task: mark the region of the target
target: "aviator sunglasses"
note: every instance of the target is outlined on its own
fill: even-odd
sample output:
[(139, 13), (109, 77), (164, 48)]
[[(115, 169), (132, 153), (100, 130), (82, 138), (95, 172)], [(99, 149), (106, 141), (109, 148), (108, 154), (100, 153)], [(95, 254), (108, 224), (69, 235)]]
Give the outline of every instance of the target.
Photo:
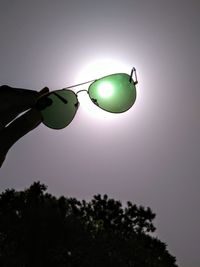
[[(85, 91), (88, 93), (89, 97), (94, 104), (100, 108), (108, 112), (115, 113), (122, 113), (130, 109), (133, 105), (136, 99), (136, 85), (138, 82), (137, 78), (136, 69), (132, 68), (130, 75), (123, 73), (117, 73), (105, 76), (97, 79), (74, 85), (58, 90), (53, 91), (44, 96), (39, 99), (36, 107), (40, 110), (43, 120), (43, 124), (50, 128), (55, 129), (60, 129), (64, 128), (70, 124), (74, 117), (78, 109), (79, 105), (78, 97), (78, 93)], [(88, 90), (83, 89), (76, 92), (68, 89), (83, 85), (88, 83), (91, 83), (88, 88)], [(134, 73), (134, 79), (132, 78)]]

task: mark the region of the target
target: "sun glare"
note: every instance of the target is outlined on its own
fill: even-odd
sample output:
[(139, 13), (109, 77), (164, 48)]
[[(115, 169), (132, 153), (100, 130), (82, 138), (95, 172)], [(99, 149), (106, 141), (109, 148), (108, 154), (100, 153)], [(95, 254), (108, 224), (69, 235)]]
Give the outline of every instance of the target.
[(114, 88), (113, 90), (113, 85), (111, 83), (107, 82), (102, 82), (98, 87), (98, 94), (103, 98), (107, 98), (111, 96), (112, 96), (113, 92)]

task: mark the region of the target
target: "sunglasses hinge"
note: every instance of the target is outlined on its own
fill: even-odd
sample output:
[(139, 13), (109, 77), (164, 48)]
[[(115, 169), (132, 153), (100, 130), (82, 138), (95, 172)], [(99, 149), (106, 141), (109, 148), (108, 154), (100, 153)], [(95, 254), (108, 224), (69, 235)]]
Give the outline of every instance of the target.
[(133, 80), (134, 84), (134, 85), (138, 84), (137, 75), (135, 67), (133, 67), (131, 71), (129, 82), (131, 82), (133, 75), (134, 72), (135, 80)]

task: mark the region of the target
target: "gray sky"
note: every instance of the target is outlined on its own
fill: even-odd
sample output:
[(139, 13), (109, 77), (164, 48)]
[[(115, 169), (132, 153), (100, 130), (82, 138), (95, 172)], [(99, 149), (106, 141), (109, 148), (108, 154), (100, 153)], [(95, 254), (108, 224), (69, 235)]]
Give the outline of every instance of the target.
[(177, 257), (178, 264), (183, 267), (200, 267), (199, 247), (200, 233), (199, 229), (200, 221), (199, 205), (200, 201), (200, 166), (199, 162), (200, 154), (200, 71), (200, 58), (199, 54), (200, 42), (200, 0), (189, 0), (122, 0), (80, 1), (58, 0), (0, 0), (0, 83), (18, 87), (38, 90), (47, 85), (52, 90), (93, 78), (94, 69), (96, 74), (110, 74), (114, 68), (120, 72), (125, 72), (133, 66), (137, 69), (139, 84), (137, 88), (138, 98), (133, 108), (125, 114), (108, 117), (106, 112), (101, 118), (96, 118), (93, 113), (86, 111), (80, 97), (80, 107), (73, 122), (64, 130), (56, 131), (41, 125), (13, 146), (0, 172), (0, 192), (7, 188), (23, 189), (38, 179), (47, 185), (52, 194), (89, 199), (96, 193), (106, 193), (111, 197), (125, 201), (130, 200), (140, 205), (150, 206), (157, 215), (155, 222), (157, 229), (156, 233), (160, 239), (168, 244), (169, 251)]

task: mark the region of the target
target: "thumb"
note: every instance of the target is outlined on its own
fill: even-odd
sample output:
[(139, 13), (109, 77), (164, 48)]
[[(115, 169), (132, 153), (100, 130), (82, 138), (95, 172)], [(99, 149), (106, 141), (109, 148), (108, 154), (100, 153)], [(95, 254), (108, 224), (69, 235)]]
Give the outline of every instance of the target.
[(0, 169), (5, 159), (6, 155), (5, 153), (0, 153)]
[(8, 151), (12, 146), (15, 143), (22, 137), (29, 132), (35, 128), (41, 123), (42, 119), (40, 112), (35, 109), (32, 109), (25, 113), (15, 120), (0, 132), (0, 141), (1, 139), (0, 146), (0, 167), (3, 162)]

